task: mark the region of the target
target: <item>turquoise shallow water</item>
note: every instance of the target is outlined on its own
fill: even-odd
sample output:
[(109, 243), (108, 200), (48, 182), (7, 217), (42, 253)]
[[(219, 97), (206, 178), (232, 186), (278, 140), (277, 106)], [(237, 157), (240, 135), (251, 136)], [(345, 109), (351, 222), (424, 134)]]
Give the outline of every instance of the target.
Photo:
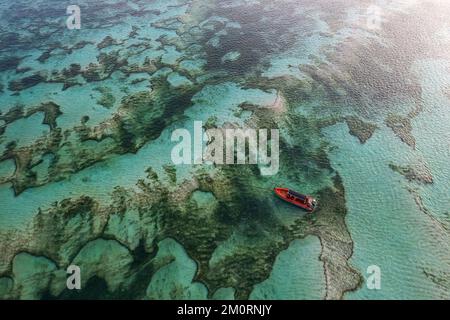
[[(347, 220), (355, 245), (355, 250), (352, 262), (362, 270), (371, 265), (378, 265), (382, 271), (382, 290), (378, 291), (369, 290), (365, 287), (355, 293), (348, 294), (347, 298), (384, 299), (389, 297), (427, 299), (448, 298), (447, 289), (433, 283), (425, 277), (424, 270), (449, 270), (449, 258), (448, 235), (445, 229), (437, 221), (447, 222), (446, 218), (449, 206), (448, 189), (448, 172), (449, 166), (445, 163), (448, 158), (448, 140), (435, 138), (445, 136), (447, 131), (449, 100), (441, 95), (439, 88), (448, 85), (448, 77), (442, 77), (441, 69), (446, 68), (447, 63), (431, 62), (422, 64), (423, 94), (426, 112), (414, 121), (414, 136), (418, 138), (416, 152), (404, 145), (398, 145), (398, 138), (388, 129), (379, 130), (367, 145), (361, 146), (355, 138), (348, 136), (346, 125), (338, 125), (325, 131), (328, 138), (336, 148), (330, 155), (333, 165), (339, 172), (343, 178), (347, 194), (349, 212)], [(435, 182), (431, 186), (422, 186), (408, 182), (399, 175), (393, 175), (388, 166), (390, 163), (413, 164), (419, 161), (424, 162), (430, 167)], [(431, 217), (426, 215), (420, 210), (408, 188), (417, 189), (425, 205), (431, 211)]]
[(324, 288), (325, 284), (324, 274), (317, 271), (323, 270), (323, 264), (319, 261), (318, 257), (320, 253), (320, 243), (319, 238), (309, 237), (302, 240), (295, 240), (288, 249), (280, 253), (275, 263), (271, 276), (264, 282), (256, 285), (250, 296), (250, 299), (262, 300), (274, 297), (284, 300), (299, 300), (303, 299), (314, 300), (323, 299), (325, 292)]
[[(447, 295), (444, 289), (432, 285), (423, 273), (422, 268), (431, 267), (446, 270), (448, 263), (445, 244), (448, 236), (437, 232), (436, 227), (429, 218), (420, 211), (410, 193), (406, 190), (403, 178), (393, 175), (388, 166), (389, 161), (399, 161), (399, 149), (393, 134), (387, 130), (374, 136), (372, 141), (361, 147), (355, 138), (348, 136), (346, 125), (338, 125), (326, 133), (338, 147), (331, 155), (332, 163), (342, 176), (346, 190), (348, 211), (347, 222), (355, 244), (354, 253), (351, 262), (364, 272), (372, 265), (380, 266), (382, 273), (382, 290), (368, 290), (365, 286), (355, 293), (348, 294), (347, 298), (385, 299), (391, 297), (402, 298), (441, 298)], [(410, 151), (405, 145), (404, 151), (407, 155)], [(350, 151), (352, 156), (348, 157)]]
[(201, 299), (206, 299), (207, 294), (207, 290), (203, 284), (199, 283), (191, 283), (196, 272), (197, 266), (186, 254), (182, 246), (172, 239), (166, 239), (159, 243), (160, 250), (155, 259), (162, 259), (169, 256), (173, 257), (175, 260), (154, 274), (147, 289), (147, 297), (155, 299), (184, 299), (182, 300), (192, 299), (196, 300)]
[(447, 163), (450, 155), (450, 141), (449, 137), (448, 124), (450, 120), (450, 103), (448, 95), (444, 94), (450, 83), (450, 79), (446, 71), (450, 66), (447, 60), (425, 60), (418, 65), (417, 72), (421, 72), (422, 76), (422, 86), (424, 89), (423, 97), (425, 105), (425, 113), (414, 120), (413, 133), (417, 140), (417, 149), (418, 157), (424, 159), (433, 174), (434, 181), (434, 185), (420, 188), (420, 192), (423, 196), (423, 200), (426, 206), (431, 209), (434, 215), (440, 219), (448, 219), (450, 200), (448, 196), (448, 183), (450, 179), (450, 165)]

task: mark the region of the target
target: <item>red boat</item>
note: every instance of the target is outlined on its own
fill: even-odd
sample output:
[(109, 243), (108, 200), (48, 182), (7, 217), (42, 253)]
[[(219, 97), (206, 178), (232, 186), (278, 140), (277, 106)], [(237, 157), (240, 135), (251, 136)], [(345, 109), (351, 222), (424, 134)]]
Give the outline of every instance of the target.
[(301, 194), (286, 188), (275, 188), (274, 190), (277, 196), (286, 201), (297, 206), (306, 210), (311, 213), (316, 209), (317, 205), (317, 201), (313, 197)]

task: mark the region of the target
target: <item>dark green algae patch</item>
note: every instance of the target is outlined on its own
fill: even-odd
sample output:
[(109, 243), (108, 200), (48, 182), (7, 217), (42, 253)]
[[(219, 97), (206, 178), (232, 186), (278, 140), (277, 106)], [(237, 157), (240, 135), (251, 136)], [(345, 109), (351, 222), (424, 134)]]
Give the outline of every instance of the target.
[[(314, 141), (320, 140), (323, 120), (310, 119), (295, 113), (291, 104), (295, 99), (289, 93), (290, 86), (278, 87), (277, 80), (269, 85), (288, 96), (286, 106), (291, 111), (278, 120), (269, 109), (253, 109), (253, 122), (259, 127), (277, 128), (281, 125), (296, 142), (294, 146), (282, 137), (280, 144), (282, 168), (280, 174), (296, 185), (302, 179), (323, 179), (323, 173), (336, 177), (317, 193), (321, 205), (314, 216), (299, 214), (294, 223), (286, 225), (275, 212), (286, 206), (281, 202), (277, 203), (278, 210), (271, 204), (272, 190), (267, 184), (267, 178), (261, 177), (256, 166), (219, 167), (216, 174), (200, 169), (192, 181), (176, 186), (176, 168), (166, 167), (166, 173), (171, 183), (167, 186), (150, 167), (148, 177), (137, 182), (140, 192), (116, 187), (111, 205), (99, 203), (88, 196), (76, 199), (68, 199), (55, 204), (52, 208), (40, 211), (29, 226), (25, 236), (17, 231), (2, 232), (1, 237), (12, 239), (15, 245), (3, 249), (4, 263), (0, 268), (2, 277), (15, 280), (12, 261), (16, 255), (24, 251), (51, 261), (58, 267), (44, 275), (51, 279), (46, 285), (29, 284), (43, 289), (33, 294), (32, 298), (56, 299), (61, 298), (136, 298), (146, 298), (146, 290), (154, 273), (172, 261), (154, 261), (160, 240), (171, 238), (182, 244), (188, 255), (197, 263), (197, 272), (193, 280), (205, 284), (210, 298), (219, 288), (234, 288), (236, 299), (247, 299), (254, 286), (269, 277), (277, 255), (288, 247), (293, 240), (312, 235), (320, 237), (322, 248), (321, 258), (327, 285), (325, 298), (340, 299), (346, 291), (357, 289), (361, 281), (360, 274), (348, 264), (353, 245), (345, 224), (345, 194), (338, 175), (331, 168), (326, 155), (327, 145), (323, 143), (316, 145)], [(183, 109), (163, 109), (176, 101), (188, 106), (195, 90), (183, 89), (177, 97), (169, 93), (165, 78), (156, 89), (160, 98), (158, 108), (154, 108), (153, 94), (139, 93), (123, 99), (121, 108), (130, 113), (113, 123), (113, 141), (119, 141), (118, 152), (135, 152), (142, 143), (155, 138), (169, 122), (179, 117)], [(98, 241), (109, 241), (127, 263), (119, 268), (122, 278), (118, 285), (113, 285), (119, 280), (111, 279), (100, 270), (93, 270), (90, 278), (85, 280), (86, 295), (77, 295), (57, 286), (57, 275), (74, 261), (83, 249)], [(233, 255), (226, 256), (213, 266), (209, 263), (218, 246), (237, 232), (246, 240), (236, 246)], [(195, 191), (211, 193), (218, 203), (208, 211), (200, 207), (191, 197)], [(7, 298), (28, 297), (22, 284), (14, 286), (3, 295)], [(76, 128), (82, 142), (93, 138), (95, 130), (81, 126)], [(132, 235), (126, 231), (131, 223), (138, 230)], [(95, 136), (100, 141), (104, 138), (101, 132)], [(296, 125), (303, 122), (302, 130), (298, 131)], [(184, 298), (174, 293), (173, 298)], [(84, 269), (93, 268), (88, 264)], [(114, 250), (110, 254), (114, 260)]]
[[(12, 247), (2, 248), (4, 257), (22, 252), (30, 252), (37, 257), (47, 257), (62, 271), (75, 260), (84, 247), (100, 239), (107, 239), (126, 250), (129, 261), (122, 271), (120, 286), (112, 288), (104, 285), (109, 281), (95, 274), (83, 284), (88, 295), (96, 293), (95, 298), (145, 298), (145, 283), (149, 283), (153, 273), (171, 261), (160, 262), (153, 259), (158, 249), (157, 242), (166, 238), (172, 238), (182, 244), (189, 256), (197, 262), (197, 273), (194, 280), (204, 283), (209, 290), (210, 297), (218, 288), (231, 287), (236, 289), (235, 298), (247, 299), (254, 285), (263, 281), (269, 276), (276, 257), (281, 251), (287, 248), (292, 241), (312, 234), (320, 237), (323, 249), (321, 257), (327, 281), (327, 298), (340, 298), (344, 291), (354, 289), (360, 281), (359, 274), (348, 265), (347, 260), (351, 255), (352, 245), (350, 235), (345, 230), (345, 211), (343, 190), (337, 175), (334, 187), (322, 190), (318, 195), (321, 205), (315, 216), (299, 215), (292, 225), (287, 226), (280, 222), (266, 196), (262, 197), (260, 190), (248, 186), (248, 180), (259, 181), (251, 170), (239, 170), (233, 168), (213, 178), (208, 173), (199, 173), (180, 200), (180, 190), (170, 189), (153, 179), (139, 182), (140, 192), (136, 193), (119, 188), (115, 191), (113, 205), (104, 207), (89, 197), (62, 201), (50, 209), (39, 213), (30, 226), (33, 241)], [(246, 240), (235, 248), (233, 255), (227, 256), (211, 268), (210, 260), (218, 245), (228, 239), (233, 232), (239, 232)], [(217, 201), (217, 206), (210, 212), (203, 211), (191, 197), (194, 188), (203, 192), (211, 192)], [(37, 293), (36, 298), (58, 298), (77, 297), (64, 290), (57, 290), (50, 281), (47, 290)], [(30, 281), (24, 288), (16, 287), (5, 295), (7, 299), (21, 297), (27, 286), (42, 287)], [(126, 234), (125, 230), (129, 227), (128, 215), (137, 215), (133, 223), (138, 229), (135, 234)], [(11, 264), (2, 264), (3, 276), (14, 278), (11, 274)], [(22, 236), (17, 231), (2, 235), (14, 240)], [(113, 220), (121, 220), (119, 229), (112, 228)], [(84, 272), (93, 266), (79, 261)], [(110, 260), (114, 261), (114, 251), (112, 251)], [(55, 277), (48, 273), (49, 278)], [(78, 237), (73, 237), (75, 231)], [(36, 278), (37, 282), (44, 280)]]
[[(21, 147), (11, 144), (0, 157), (0, 161), (12, 159), (16, 162), (16, 173), (7, 182), (11, 182), (16, 195), (31, 187), (36, 187), (54, 181), (58, 181), (66, 178), (72, 174), (105, 160), (114, 155), (137, 152), (144, 144), (159, 137), (164, 128), (180, 119), (183, 115), (183, 111), (192, 105), (191, 99), (198, 91), (198, 87), (186, 87), (173, 92), (166, 78), (162, 77), (153, 81), (153, 91), (140, 92), (127, 96), (122, 100), (117, 112), (112, 118), (94, 127), (86, 126), (86, 120), (81, 119), (80, 124), (72, 129), (63, 131), (57, 127), (57, 118), (61, 113), (58, 106), (51, 102), (31, 109), (25, 112), (22, 107), (16, 107), (0, 118), (4, 120), (7, 125), (18, 119), (29, 116), (37, 112), (45, 112), (44, 124), (48, 124), (51, 130), (48, 135), (29, 146)], [(50, 153), (54, 157), (48, 169), (47, 179), (43, 181), (38, 181), (32, 169), (41, 162), (34, 160)], [(94, 148), (84, 142), (97, 142)]]
[[(353, 244), (345, 224), (345, 193), (339, 177), (328, 163), (325, 144), (316, 145), (311, 142), (320, 137), (320, 130), (314, 120), (308, 120), (299, 115), (279, 121), (293, 121), (285, 129), (299, 143), (293, 146), (282, 137), (280, 144), (282, 159), (281, 176), (292, 183), (299, 183), (299, 177), (322, 180), (324, 171), (334, 178), (328, 182), (316, 193), (321, 204), (315, 215), (298, 214), (293, 223), (287, 223), (276, 213), (287, 206), (283, 202), (273, 203), (270, 180), (259, 175), (259, 169), (255, 166), (221, 166), (212, 171), (199, 168), (191, 180), (176, 186), (176, 167), (166, 167), (165, 173), (172, 182), (167, 184), (150, 167), (147, 171), (148, 177), (137, 181), (138, 192), (118, 187), (114, 191), (112, 204), (103, 204), (87, 196), (81, 198), (64, 200), (45, 210), (40, 210), (27, 229), (25, 233), (17, 231), (1, 232), (0, 237), (11, 239), (15, 245), (2, 248), (3, 262), (0, 269), (2, 277), (15, 280), (13, 258), (22, 252), (30, 253), (35, 257), (44, 257), (58, 267), (46, 271), (44, 279), (53, 279), (44, 284), (31, 283), (27, 284), (43, 290), (33, 293), (32, 298), (56, 299), (61, 298), (132, 298), (137, 299), (146, 298), (146, 290), (154, 273), (172, 261), (156, 261), (154, 257), (158, 251), (158, 242), (168, 238), (174, 239), (183, 246), (186, 252), (197, 264), (197, 271), (193, 281), (201, 282), (207, 287), (209, 298), (220, 288), (234, 288), (236, 299), (247, 299), (254, 286), (269, 277), (277, 255), (288, 247), (293, 240), (312, 235), (318, 236), (322, 246), (321, 259), (327, 286), (325, 298), (338, 299), (347, 291), (356, 289), (361, 282), (361, 275), (347, 263), (352, 254)], [(87, 296), (71, 293), (57, 285), (58, 275), (75, 260), (79, 263), (91, 275), (83, 284), (87, 291)], [(110, 252), (111, 273), (121, 274), (120, 279), (112, 278), (103, 271), (95, 269), (92, 263), (83, 264), (82, 260), (78, 261), (80, 252), (101, 244), (105, 246), (105, 241), (115, 249)], [(246, 240), (235, 245), (232, 255), (225, 256), (212, 266), (210, 261), (218, 246), (229, 239), (235, 232)], [(253, 119), (258, 127), (278, 126), (270, 110), (254, 110)], [(197, 191), (213, 194), (216, 204), (206, 210), (191, 197)], [(7, 298), (30, 297), (23, 283), (17, 283), (3, 295)], [(309, 134), (295, 133), (294, 123), (303, 121)], [(126, 264), (114, 267), (116, 250), (118, 259)], [(298, 161), (285, 161), (291, 156)], [(42, 274), (34, 280), (42, 281)], [(173, 298), (184, 298), (174, 293)], [(102, 260), (94, 264), (102, 266)], [(149, 106), (143, 102), (142, 108)], [(134, 231), (129, 232), (130, 225)]]

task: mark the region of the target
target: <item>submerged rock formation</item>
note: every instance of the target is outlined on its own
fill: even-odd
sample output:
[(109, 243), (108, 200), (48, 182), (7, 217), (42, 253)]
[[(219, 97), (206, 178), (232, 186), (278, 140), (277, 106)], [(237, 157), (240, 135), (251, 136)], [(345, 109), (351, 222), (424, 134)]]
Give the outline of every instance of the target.
[(404, 117), (400, 115), (390, 114), (386, 120), (386, 125), (393, 130), (394, 133), (405, 143), (410, 147), (415, 148), (415, 144), (416, 142), (414, 137), (411, 132), (412, 132), (412, 128), (409, 117)]
[(394, 171), (402, 175), (409, 181), (413, 181), (425, 184), (433, 184), (433, 177), (431, 172), (429, 168), (425, 164), (421, 163), (421, 164), (409, 166), (400, 166), (392, 164), (389, 164), (389, 167)]
[(350, 134), (357, 137), (361, 143), (362, 144), (366, 143), (372, 136), (375, 131), (378, 127), (374, 124), (365, 122), (360, 119), (356, 117), (346, 117), (345, 120), (350, 130)]

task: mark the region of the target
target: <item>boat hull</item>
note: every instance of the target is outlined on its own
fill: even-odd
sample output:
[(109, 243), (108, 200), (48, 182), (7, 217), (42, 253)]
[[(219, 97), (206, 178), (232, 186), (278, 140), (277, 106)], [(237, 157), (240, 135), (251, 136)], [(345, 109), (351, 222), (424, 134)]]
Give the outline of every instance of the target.
[(294, 195), (290, 194), (290, 190), (286, 188), (275, 188), (274, 190), (276, 195), (281, 199), (296, 206), (305, 210), (309, 212), (313, 212), (315, 208), (310, 206), (308, 203), (308, 199), (311, 197), (305, 196), (303, 196), (304, 200), (300, 199), (300, 197), (292, 196)]

